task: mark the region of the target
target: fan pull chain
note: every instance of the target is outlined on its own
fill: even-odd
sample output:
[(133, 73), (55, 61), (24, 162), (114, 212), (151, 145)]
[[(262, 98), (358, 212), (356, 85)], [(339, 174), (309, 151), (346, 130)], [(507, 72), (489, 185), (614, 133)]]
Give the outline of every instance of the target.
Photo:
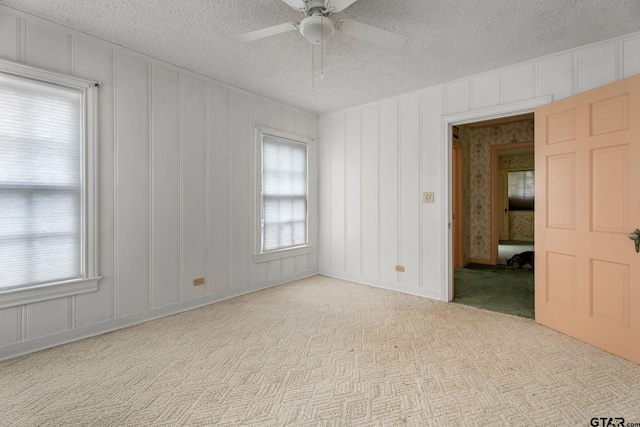
[[(320, 65), (320, 81), (324, 80), (324, 59), (325, 54), (324, 27), (324, 22), (323, 24), (324, 17), (320, 16), (321, 23), (320, 27), (321, 31), (320, 43), (316, 46), (319, 46), (320, 52), (320, 59), (319, 57)], [(311, 53), (312, 59), (311, 63), (312, 67), (312, 91), (315, 91), (315, 71), (316, 61), (315, 48), (316, 44), (311, 43)]]
[(315, 91), (315, 62), (314, 45), (312, 44), (310, 44), (311, 50), (311, 56), (312, 60), (311, 62), (312, 68), (311, 66), (312, 76), (312, 91)]
[(321, 52), (321, 80), (324, 80), (324, 42), (321, 42), (320, 46)]
[(324, 80), (324, 28), (323, 17), (321, 17), (321, 41), (320, 45), (321, 53), (321, 80)]

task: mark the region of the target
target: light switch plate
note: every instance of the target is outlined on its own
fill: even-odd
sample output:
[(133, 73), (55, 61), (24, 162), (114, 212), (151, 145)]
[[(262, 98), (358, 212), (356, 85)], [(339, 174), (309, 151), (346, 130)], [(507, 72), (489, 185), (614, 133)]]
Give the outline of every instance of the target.
[(423, 195), (423, 203), (434, 203), (434, 192), (424, 192)]

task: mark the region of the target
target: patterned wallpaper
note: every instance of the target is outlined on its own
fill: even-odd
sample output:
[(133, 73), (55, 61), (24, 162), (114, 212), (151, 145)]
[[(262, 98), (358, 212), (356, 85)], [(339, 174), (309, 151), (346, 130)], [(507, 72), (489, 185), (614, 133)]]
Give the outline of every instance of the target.
[(503, 155), (498, 157), (498, 165), (499, 169), (514, 170), (521, 170), (534, 169), (534, 153), (525, 153), (527, 154)]
[(471, 200), (468, 195), (471, 188), (470, 175), (467, 171), (467, 166), (470, 162), (469, 143), (469, 126), (459, 126), (459, 139), (463, 146), (463, 166), (464, 170), (463, 177), (463, 218), (464, 240), (464, 260), (471, 258), (469, 249), (471, 244), (471, 228), (470, 224)]
[(511, 240), (534, 241), (534, 213), (529, 211), (511, 211), (509, 214), (509, 239)]
[(489, 259), (491, 250), (490, 243), (490, 145), (529, 141), (534, 141), (534, 120), (522, 121), (474, 128), (467, 125), (459, 128), (466, 128), (461, 141), (464, 145), (464, 153), (463, 158), (465, 173), (464, 186), (464, 196), (465, 247), (465, 259)]

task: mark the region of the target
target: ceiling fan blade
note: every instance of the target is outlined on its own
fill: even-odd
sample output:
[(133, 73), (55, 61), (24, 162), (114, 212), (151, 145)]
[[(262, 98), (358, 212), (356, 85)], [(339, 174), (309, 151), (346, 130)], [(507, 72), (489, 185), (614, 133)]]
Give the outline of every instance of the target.
[(326, 7), (328, 11), (333, 12), (339, 12), (345, 9), (358, 0), (327, 0), (326, 3)]
[(231, 38), (238, 41), (243, 42), (248, 42), (290, 31), (298, 29), (298, 24), (291, 22), (282, 24), (246, 33), (234, 36)]
[(306, 4), (304, 0), (282, 0), (286, 3), (291, 7), (296, 10), (300, 11), (304, 10)]
[(336, 25), (337, 29), (350, 36), (382, 46), (396, 49), (400, 47), (406, 42), (407, 38), (392, 32), (375, 27), (355, 21), (347, 19), (344, 19), (337, 22)]

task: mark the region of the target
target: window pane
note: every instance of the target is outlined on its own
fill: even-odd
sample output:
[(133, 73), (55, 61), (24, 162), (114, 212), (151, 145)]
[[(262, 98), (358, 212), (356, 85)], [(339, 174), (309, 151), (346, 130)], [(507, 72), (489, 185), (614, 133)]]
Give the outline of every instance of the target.
[(20, 190), (0, 190), (0, 207), (3, 217), (0, 221), (0, 238), (19, 238), (33, 234), (54, 233), (79, 233), (80, 225), (78, 220), (80, 215), (80, 193), (79, 189), (68, 191), (60, 191), (52, 190), (48, 192), (41, 190)]
[(80, 235), (63, 235), (52, 235), (36, 236), (30, 239), (4, 240), (0, 241), (0, 259), (10, 259), (14, 262), (5, 264), (0, 270), (0, 287), (12, 287), (5, 285), (17, 284), (39, 284), (76, 278), (80, 277), (80, 247), (77, 243)]
[(51, 185), (79, 185), (81, 169), (80, 164), (82, 141), (81, 113), (82, 97), (80, 92), (31, 80), (0, 75), (0, 183), (21, 183)]
[(263, 135), (262, 144), (262, 218), (263, 222), (262, 251), (268, 251), (303, 245), (307, 242), (307, 148), (305, 144), (285, 139)]
[(534, 210), (535, 182), (535, 175), (534, 171), (516, 171), (508, 173), (509, 210)]
[(81, 183), (82, 163), (82, 92), (24, 78), (0, 74), (0, 261), (0, 288), (14, 287), (58, 281), (81, 277), (81, 219), (82, 187)]

